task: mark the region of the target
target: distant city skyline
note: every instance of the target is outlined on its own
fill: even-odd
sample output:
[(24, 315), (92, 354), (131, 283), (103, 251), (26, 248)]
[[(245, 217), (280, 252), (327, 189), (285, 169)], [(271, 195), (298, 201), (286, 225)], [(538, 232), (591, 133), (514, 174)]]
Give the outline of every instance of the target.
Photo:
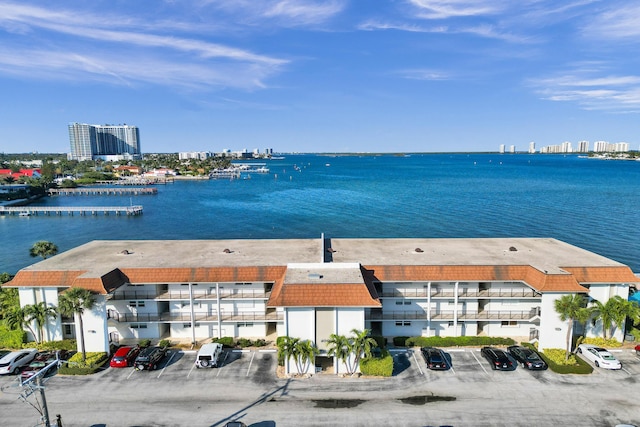
[(68, 123), (135, 123), (144, 133), (144, 154), (270, 147), (277, 152), (495, 152), (501, 144), (526, 150), (532, 140), (539, 147), (561, 145), (566, 141), (625, 141), (631, 150), (640, 149), (640, 59), (636, 53), (640, 37), (640, 4), (626, 0), (557, 2), (550, 0), (511, 3), (503, 0), (408, 0), (368, 2), (349, 0), (305, 0), (141, 2), (0, 0), (0, 121), (0, 152), (68, 153)]

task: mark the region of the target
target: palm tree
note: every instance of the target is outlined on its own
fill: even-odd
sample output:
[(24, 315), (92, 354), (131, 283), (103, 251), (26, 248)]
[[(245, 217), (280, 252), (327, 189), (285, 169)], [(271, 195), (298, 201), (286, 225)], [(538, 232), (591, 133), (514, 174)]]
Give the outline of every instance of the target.
[(44, 327), (49, 319), (55, 319), (57, 316), (57, 311), (55, 307), (49, 306), (44, 302), (39, 302), (39, 303), (24, 306), (24, 310), (26, 317), (26, 321), (29, 322), (35, 321), (38, 331), (38, 335), (37, 342), (40, 343), (44, 341)]
[(278, 339), (278, 349), (279, 353), (283, 356), (284, 363), (287, 364), (290, 358), (295, 356), (297, 351), (296, 349), (297, 345), (300, 340), (301, 339), (297, 338), (286, 336), (282, 336), (284, 337)]
[(600, 301), (594, 300), (594, 307), (590, 308), (593, 315), (593, 321), (602, 320), (603, 338), (612, 337), (615, 332), (615, 328), (623, 328), (627, 318), (628, 317), (635, 321), (640, 315), (640, 309), (637, 303), (626, 300), (620, 296), (616, 295), (603, 304)]
[(348, 374), (353, 374), (353, 370), (351, 364), (349, 363), (352, 352), (352, 340), (343, 335), (331, 334), (327, 341), (328, 349), (328, 355), (334, 356), (345, 365)]
[(9, 328), (14, 330), (21, 329), (25, 327), (30, 331), (35, 341), (38, 338), (35, 332), (32, 328), (24, 309), (18, 305), (13, 307), (9, 310), (3, 313), (3, 319), (5, 323)]
[(94, 294), (88, 290), (83, 288), (72, 288), (60, 295), (59, 302), (59, 309), (61, 313), (66, 316), (77, 316), (79, 324), (80, 336), (80, 344), (82, 356), (82, 362), (86, 362), (86, 354), (84, 338), (83, 315), (85, 310), (91, 310), (96, 303)]
[(590, 312), (586, 307), (587, 300), (585, 296), (580, 294), (572, 294), (568, 295), (565, 295), (558, 299), (554, 303), (555, 309), (558, 314), (561, 321), (568, 321), (567, 339), (565, 361), (568, 360), (571, 349), (574, 321), (584, 322), (590, 317)]
[(370, 330), (366, 329), (361, 331), (357, 329), (352, 329), (351, 332), (354, 336), (352, 344), (352, 350), (355, 354), (354, 367), (358, 367), (362, 356), (367, 357), (371, 357), (371, 349), (377, 347), (377, 343), (376, 340), (370, 337)]
[(294, 352), (295, 354), (296, 366), (299, 373), (304, 373), (308, 372), (308, 370), (312, 363), (315, 364), (315, 357), (319, 352), (318, 348), (314, 344), (311, 340), (306, 340), (302, 341), (297, 341)]
[(54, 243), (47, 241), (37, 241), (30, 249), (30, 256), (35, 257), (39, 256), (45, 259), (58, 253), (58, 247)]

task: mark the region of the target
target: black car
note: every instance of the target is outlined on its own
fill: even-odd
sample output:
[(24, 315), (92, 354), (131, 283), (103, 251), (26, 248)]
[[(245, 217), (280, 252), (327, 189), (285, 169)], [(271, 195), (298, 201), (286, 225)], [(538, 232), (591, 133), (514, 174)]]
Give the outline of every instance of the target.
[(166, 353), (166, 349), (159, 347), (148, 347), (140, 351), (140, 352), (136, 358), (134, 364), (136, 370), (155, 370), (158, 364), (164, 357)]
[(511, 346), (507, 348), (507, 349), (510, 354), (520, 363), (522, 367), (532, 370), (542, 370), (547, 369), (547, 365), (538, 354), (532, 349), (520, 346)]
[(443, 353), (440, 349), (432, 347), (422, 347), (421, 352), (426, 364), (429, 369), (438, 370), (445, 370), (449, 368), (449, 366)]
[(515, 370), (517, 366), (509, 357), (505, 351), (492, 347), (482, 347), (481, 352), (482, 356), (486, 358), (489, 362), (493, 370)]

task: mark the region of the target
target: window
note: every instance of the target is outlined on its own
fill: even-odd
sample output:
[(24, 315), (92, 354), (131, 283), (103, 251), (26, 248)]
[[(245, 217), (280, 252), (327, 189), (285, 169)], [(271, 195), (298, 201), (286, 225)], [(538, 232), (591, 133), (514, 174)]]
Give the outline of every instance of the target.
[(411, 326), (411, 322), (409, 321), (397, 321), (395, 322), (396, 326)]
[(65, 324), (67, 325), (63, 325), (64, 329), (64, 335), (71, 335), (73, 332), (72, 325), (71, 325)]
[(502, 321), (501, 324), (502, 327), (516, 327), (517, 325), (517, 321)]
[(411, 301), (404, 301), (404, 305), (411, 305)]
[(236, 325), (238, 325), (238, 327), (252, 327), (255, 325), (251, 322), (240, 322)]
[(449, 327), (453, 327), (454, 326), (454, 322), (453, 321), (449, 321), (448, 324)]
[(129, 304), (127, 304), (131, 307), (145, 307), (145, 301), (129, 301)]
[(145, 324), (131, 324), (130, 327), (132, 329), (147, 329), (147, 325)]
[(236, 282), (235, 285), (240, 286), (249, 286), (253, 284), (250, 282)]
[(396, 302), (395, 300), (395, 305), (403, 305), (403, 301), (399, 300), (397, 300)]

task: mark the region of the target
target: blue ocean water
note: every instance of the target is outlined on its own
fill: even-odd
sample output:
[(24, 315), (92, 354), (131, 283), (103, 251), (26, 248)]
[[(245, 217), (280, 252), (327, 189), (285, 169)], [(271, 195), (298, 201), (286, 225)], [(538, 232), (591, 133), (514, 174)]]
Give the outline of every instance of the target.
[(323, 233), (329, 237), (553, 237), (617, 260), (640, 272), (640, 190), (640, 162), (587, 159), (575, 155), (479, 154), (340, 155), (336, 156), (301, 154), (267, 161), (271, 174), (256, 174), (233, 180), (182, 181), (159, 186), (156, 196), (97, 196), (49, 197), (38, 202), (43, 205), (105, 206), (144, 205), (144, 214), (136, 217), (114, 216), (74, 216), (0, 217), (0, 234), (4, 249), (0, 257), (0, 271), (13, 273), (37, 260), (29, 257), (29, 248), (37, 240), (51, 240), (63, 251), (95, 239), (216, 239), (239, 238), (317, 238)]

